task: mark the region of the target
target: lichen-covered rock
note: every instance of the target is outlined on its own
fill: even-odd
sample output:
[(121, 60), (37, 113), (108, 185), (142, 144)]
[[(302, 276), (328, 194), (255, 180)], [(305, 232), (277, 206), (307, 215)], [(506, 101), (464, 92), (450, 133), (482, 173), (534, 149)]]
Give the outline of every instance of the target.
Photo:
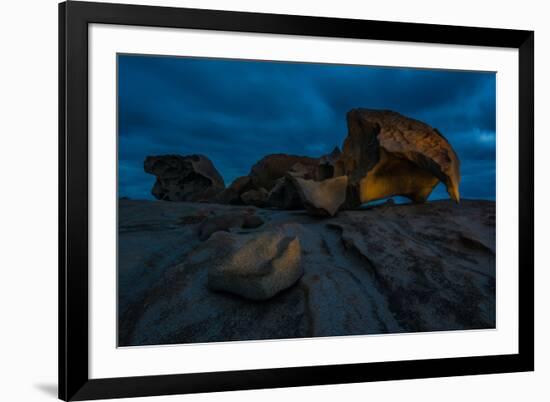
[(186, 156), (176, 155), (162, 155), (160, 156), (148, 156), (144, 162), (144, 168), (145, 172), (156, 176), (157, 178), (152, 190), (152, 195), (159, 200), (174, 201), (204, 201), (210, 199), (225, 188), (224, 183), (222, 178), (210, 160), (205, 155), (190, 155)]
[(354, 109), (347, 113), (348, 135), (344, 142), (343, 151), (335, 165), (335, 176), (345, 175), (349, 176), (351, 189), (347, 201), (348, 206), (354, 206), (371, 201), (397, 195), (405, 196), (416, 202), (424, 202), (440, 180), (444, 183), (451, 198), (459, 202), (460, 165), (457, 155), (449, 143), (439, 131), (422, 122), (404, 116), (396, 112), (365, 109)]
[(334, 216), (346, 200), (346, 192), (348, 181), (348, 176), (341, 176), (318, 182), (311, 180), (305, 180), (300, 178), (294, 177), (292, 179), (303, 204), (309, 214), (317, 216)]
[(286, 236), (282, 231), (273, 231), (269, 232), (263, 232), (258, 235), (238, 235), (221, 232), (214, 234), (209, 241), (216, 247), (223, 244), (223, 251), (211, 260), (208, 272), (208, 287), (213, 290), (230, 292), (252, 300), (266, 300), (295, 284), (303, 274), (303, 269), (301, 265), (301, 250), (300, 241), (295, 237)]

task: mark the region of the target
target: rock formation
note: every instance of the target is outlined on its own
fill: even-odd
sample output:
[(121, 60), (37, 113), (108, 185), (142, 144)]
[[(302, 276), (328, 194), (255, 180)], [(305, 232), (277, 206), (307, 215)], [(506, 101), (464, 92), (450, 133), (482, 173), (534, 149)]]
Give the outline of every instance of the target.
[(249, 176), (253, 184), (257, 188), (264, 188), (269, 191), (276, 185), (277, 180), (285, 176), (291, 171), (300, 177), (307, 179), (313, 179), (316, 177), (317, 167), (319, 163), (319, 159), (305, 156), (301, 156), (282, 154), (272, 154), (266, 156), (256, 163), (251, 169)]
[(260, 159), (251, 169), (248, 175), (235, 179), (231, 185), (224, 189), (223, 181), (211, 162), (205, 156), (195, 155), (183, 157), (172, 155), (157, 157), (148, 157), (145, 162), (145, 171), (158, 176), (152, 192), (156, 198), (173, 201), (207, 201), (216, 203), (284, 209), (306, 209), (310, 214), (320, 216), (334, 216), (339, 210), (354, 209), (368, 202), (394, 196), (405, 196), (415, 202), (424, 202), (440, 181), (444, 183), (451, 198), (459, 203), (460, 164), (456, 154), (449, 143), (440, 132), (424, 123), (391, 111), (363, 109), (353, 109), (347, 113), (348, 134), (341, 150), (336, 146), (330, 154), (318, 158), (283, 154), (271, 154)]
[(254, 235), (237, 235), (224, 232), (218, 232), (209, 239), (213, 246), (219, 248), (220, 252), (209, 263), (207, 286), (213, 290), (230, 292), (249, 299), (258, 300), (266, 300), (294, 284), (303, 274), (303, 269), (301, 265), (301, 252), (300, 241), (294, 237), (285, 236), (282, 231), (269, 231)]
[(298, 192), (290, 177), (285, 176), (277, 180), (275, 185), (268, 194), (267, 204), (271, 207), (281, 209), (288, 210), (303, 209), (303, 204)]
[(259, 207), (265, 206), (268, 196), (268, 191), (264, 188), (257, 189), (252, 189), (245, 192), (240, 195), (241, 202), (246, 205), (251, 205)]
[(321, 181), (330, 178), (334, 177), (335, 173), (335, 167), (337, 162), (341, 155), (341, 150), (337, 146), (330, 152), (332, 153), (322, 156), (319, 160), (317, 176), (317, 180)]
[(334, 216), (346, 200), (346, 191), (348, 180), (348, 176), (341, 176), (317, 182), (312, 180), (307, 180), (292, 176), (292, 180), (304, 206), (310, 215), (325, 217), (328, 216)]
[(459, 193), (460, 174), (458, 157), (447, 140), (436, 130), (426, 124), (395, 112), (364, 109), (354, 109), (347, 113), (348, 135), (345, 140), (342, 153), (336, 163), (335, 176), (346, 175), (350, 178), (349, 185), (347, 207), (353, 207), (371, 201), (397, 195), (408, 197), (415, 202), (424, 202), (440, 180), (444, 183), (451, 198), (458, 202), (460, 198)]
[(249, 176), (241, 176), (236, 179), (226, 188), (215, 196), (212, 200), (214, 202), (225, 204), (239, 205), (242, 204), (241, 194), (254, 188), (253, 187), (251, 179)]
[(153, 196), (159, 200), (176, 201), (203, 201), (209, 199), (224, 189), (224, 183), (222, 178), (212, 163), (206, 156), (200, 155), (191, 155), (187, 156), (173, 155), (164, 155), (160, 156), (148, 156), (144, 163), (144, 171), (157, 177), (156, 181), (152, 190)]

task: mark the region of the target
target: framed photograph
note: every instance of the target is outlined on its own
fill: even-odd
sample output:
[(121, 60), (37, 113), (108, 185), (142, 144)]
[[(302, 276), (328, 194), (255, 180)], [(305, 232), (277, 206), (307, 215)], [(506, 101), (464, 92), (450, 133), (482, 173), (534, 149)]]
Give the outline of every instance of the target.
[(526, 31), (68, 1), (59, 5), (59, 397), (65, 401), (526, 371), (534, 370), (534, 259), (533, 244), (534, 32)]

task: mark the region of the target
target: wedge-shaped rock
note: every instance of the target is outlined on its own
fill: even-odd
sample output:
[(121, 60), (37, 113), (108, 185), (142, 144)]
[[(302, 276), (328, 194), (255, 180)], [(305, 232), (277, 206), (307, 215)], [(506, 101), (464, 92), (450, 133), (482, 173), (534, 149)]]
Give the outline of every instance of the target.
[(350, 177), (350, 186), (347, 203), (351, 206), (396, 195), (406, 196), (416, 202), (424, 202), (440, 180), (444, 183), (451, 198), (459, 203), (460, 162), (451, 145), (439, 131), (422, 122), (404, 116), (396, 112), (365, 109), (354, 109), (347, 113), (348, 135), (345, 140), (342, 153), (335, 167), (335, 176), (346, 175)]
[[(303, 268), (301, 264), (301, 246), (298, 238), (287, 236), (281, 231), (268, 231), (257, 234), (235, 234), (224, 232), (215, 233), (209, 240), (219, 253), (211, 262), (208, 273), (208, 287), (213, 290), (230, 292), (252, 300), (265, 300), (271, 298), (281, 291), (290, 287), (303, 275)], [(223, 249), (218, 248), (223, 244)]]
[(348, 176), (342, 176), (318, 182), (311, 180), (306, 180), (295, 177), (291, 177), (292, 180), (305, 208), (309, 214), (317, 216), (334, 216), (346, 200), (346, 192), (348, 181)]
[(204, 201), (210, 199), (223, 190), (225, 186), (223, 179), (210, 160), (205, 155), (190, 155), (186, 156), (176, 155), (162, 155), (160, 156), (148, 156), (144, 162), (144, 168), (145, 172), (156, 176), (156, 181), (152, 190), (152, 195), (157, 199), (169, 201)]

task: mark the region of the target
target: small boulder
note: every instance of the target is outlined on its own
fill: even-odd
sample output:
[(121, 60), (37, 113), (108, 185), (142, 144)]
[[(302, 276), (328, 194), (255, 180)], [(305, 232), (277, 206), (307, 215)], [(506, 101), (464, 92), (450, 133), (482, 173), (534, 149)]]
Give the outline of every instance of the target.
[(293, 181), (304, 206), (310, 215), (319, 216), (334, 216), (345, 202), (347, 189), (348, 180), (348, 176), (341, 176), (318, 182), (296, 178), (292, 178)]
[(224, 243), (224, 250), (213, 259), (208, 271), (208, 287), (212, 290), (229, 292), (253, 300), (266, 300), (295, 284), (303, 274), (303, 268), (301, 264), (301, 246), (298, 238), (287, 236), (281, 231), (271, 231), (248, 235), (219, 232), (212, 236), (209, 241), (215, 245)]
[(200, 240), (203, 241), (207, 240), (213, 233), (221, 231), (230, 231), (231, 228), (237, 227), (241, 227), (244, 219), (244, 217), (242, 214), (234, 213), (228, 213), (221, 215), (213, 216), (206, 219), (201, 222), (197, 230), (197, 233)]
[(231, 211), (220, 215), (208, 216), (202, 216), (196, 219), (192, 219), (192, 223), (200, 225), (196, 228), (198, 237), (202, 241), (206, 241), (215, 233), (220, 231), (229, 232), (235, 228), (251, 229), (256, 228), (264, 224), (264, 220), (260, 217), (256, 215), (254, 210), (242, 210), (238, 211)]

